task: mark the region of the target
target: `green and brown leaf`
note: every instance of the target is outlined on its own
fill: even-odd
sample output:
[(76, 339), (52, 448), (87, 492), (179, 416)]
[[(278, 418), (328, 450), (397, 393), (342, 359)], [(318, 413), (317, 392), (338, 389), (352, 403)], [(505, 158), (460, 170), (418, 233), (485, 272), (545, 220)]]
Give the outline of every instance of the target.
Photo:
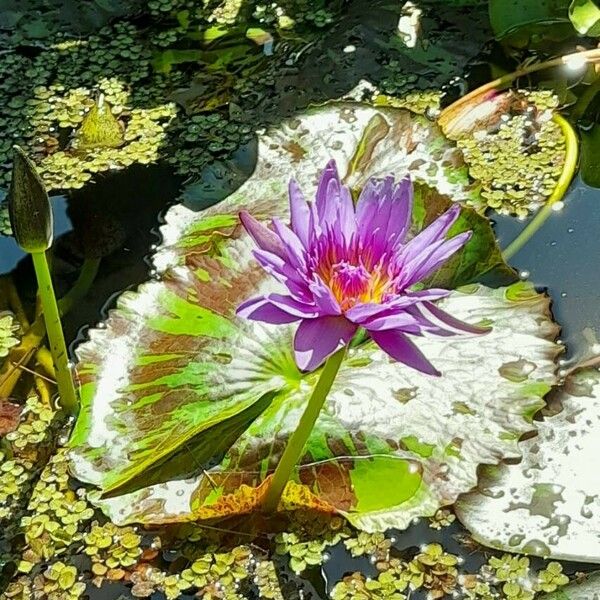
[[(78, 352), (83, 406), (70, 443), (71, 467), (77, 477), (100, 487), (99, 503), (114, 521), (154, 523), (217, 518), (252, 512), (302, 411), (318, 373), (301, 374), (294, 364), (291, 348), (294, 327), (271, 326), (234, 317), (236, 306), (250, 296), (277, 288), (252, 259), (252, 242), (238, 225), (237, 214), (243, 207), (262, 220), (274, 215), (287, 219), (287, 182), (295, 175), (309, 198), (314, 191), (319, 171), (332, 156), (349, 184), (358, 191), (370, 176), (411, 174), (419, 184), (415, 209), (416, 230), (449, 207), (448, 193), (458, 201), (472, 196), (458, 150), (431, 123), (406, 111), (346, 104), (321, 108), (294, 119), (261, 137), (255, 173), (222, 203), (197, 214), (183, 205), (172, 208), (163, 231), (164, 243), (154, 261), (162, 278), (122, 295), (103, 329), (94, 331)], [(296, 479), (286, 492), (285, 505), (305, 505), (343, 514), (356, 526), (370, 531), (407, 526), (415, 516), (429, 515), (475, 485), (477, 466), (520, 455), (516, 441), (531, 428), (531, 417), (542, 404), (541, 398), (555, 381), (554, 360), (560, 349), (553, 341), (558, 329), (550, 319), (548, 299), (523, 282), (499, 289), (484, 288), (478, 281), (491, 275), (510, 281), (514, 274), (502, 261), (488, 221), (465, 207), (455, 230), (473, 229), (474, 236), (450, 268), (436, 275), (435, 285), (464, 286), (443, 302), (447, 311), (471, 323), (492, 325), (492, 333), (482, 337), (420, 340), (423, 351), (445, 375), (441, 380), (430, 378), (393, 361), (369, 342), (350, 351), (308, 442)], [(531, 366), (523, 377), (506, 376), (507, 366), (525, 358)]]

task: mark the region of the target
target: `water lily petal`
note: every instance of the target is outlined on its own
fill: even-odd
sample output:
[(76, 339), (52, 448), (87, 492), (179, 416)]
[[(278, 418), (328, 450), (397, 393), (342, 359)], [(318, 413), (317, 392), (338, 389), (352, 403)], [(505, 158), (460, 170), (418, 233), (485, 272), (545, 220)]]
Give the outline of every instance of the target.
[(310, 209), (296, 180), (291, 179), (289, 183), (290, 212), (291, 218), (291, 227), (307, 250), (309, 246), (309, 234), (311, 222), (310, 215)]
[(467, 334), (480, 335), (489, 333), (492, 327), (480, 327), (466, 323), (450, 315), (431, 302), (424, 302), (417, 306), (418, 311), (433, 324), (438, 326), (441, 330), (453, 334)]
[(282, 242), (277, 235), (277, 234), (261, 223), (246, 211), (240, 211), (239, 217), (244, 227), (249, 234), (260, 248), (285, 259), (285, 250)]
[(289, 313), (275, 305), (265, 296), (252, 298), (239, 305), (236, 311), (237, 315), (243, 318), (274, 324), (286, 324), (299, 320), (300, 317)]
[(449, 240), (440, 240), (434, 243), (423, 251), (421, 255), (417, 255), (406, 265), (400, 281), (402, 287), (408, 287), (426, 278), (436, 270), (455, 253), (466, 244), (471, 237), (472, 233), (468, 231), (459, 234)]
[(334, 296), (331, 290), (323, 281), (320, 276), (315, 274), (308, 286), (313, 297), (314, 301), (319, 308), (322, 315), (340, 315), (342, 312), (338, 302)]
[(313, 303), (308, 303), (300, 301), (293, 297), (276, 293), (273, 293), (266, 296), (265, 297), (275, 306), (287, 312), (300, 318), (313, 318), (322, 314), (319, 308)]
[(287, 254), (287, 258), (292, 267), (305, 271), (306, 265), (305, 254), (306, 250), (299, 237), (278, 218), (273, 218), (272, 223), (273, 227), (277, 235), (283, 244), (284, 247)]
[(455, 204), (406, 244), (403, 250), (403, 254), (407, 261), (435, 242), (444, 238), (454, 223), (458, 218), (460, 214), (460, 205)]
[(397, 361), (405, 364), (410, 367), (429, 375), (440, 376), (441, 374), (427, 359), (414, 343), (404, 334), (397, 330), (388, 330), (384, 331), (376, 331), (370, 332), (371, 337), (376, 344), (384, 351)]
[(362, 325), (368, 323), (371, 319), (389, 314), (390, 310), (402, 309), (426, 300), (437, 300), (445, 297), (451, 294), (449, 290), (434, 288), (412, 292), (410, 291), (400, 295), (393, 297), (382, 303), (369, 303), (359, 304), (346, 311), (345, 316), (353, 322)]
[(362, 326), (370, 332), (377, 331), (395, 330), (414, 335), (421, 335), (429, 325), (427, 319), (418, 313), (411, 311), (407, 311), (405, 307), (397, 309), (389, 309), (383, 314), (371, 319)]
[(400, 183), (395, 186), (390, 203), (391, 204), (390, 213), (386, 235), (389, 244), (403, 242), (411, 225), (413, 198), (413, 188), (412, 183), (409, 177), (405, 177)]
[(336, 164), (334, 160), (330, 160), (323, 171), (317, 188), (315, 205), (319, 221), (323, 227), (329, 223), (333, 223), (335, 219), (341, 184), (338, 173)]
[(314, 319), (307, 319), (302, 321), (299, 326), (294, 339), (294, 346), (296, 363), (301, 370), (310, 371), (315, 369), (341, 346), (349, 343), (358, 328), (342, 316), (328, 316)]
[(306, 281), (298, 271), (297, 269), (293, 269), (285, 260), (276, 255), (266, 251), (257, 249), (252, 251), (254, 256), (263, 269), (277, 280), (285, 285), (296, 298), (305, 301), (310, 301), (311, 295)]

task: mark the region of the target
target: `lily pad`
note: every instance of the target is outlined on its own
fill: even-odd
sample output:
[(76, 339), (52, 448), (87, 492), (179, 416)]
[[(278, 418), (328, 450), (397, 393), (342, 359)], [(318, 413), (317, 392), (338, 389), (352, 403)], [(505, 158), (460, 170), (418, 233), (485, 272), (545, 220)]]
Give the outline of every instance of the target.
[[(299, 373), (291, 355), (293, 327), (271, 326), (234, 317), (235, 307), (249, 296), (277, 289), (256, 264), (251, 253), (253, 245), (238, 225), (237, 212), (246, 208), (258, 218), (287, 217), (287, 181), (295, 175), (308, 196), (315, 190), (318, 171), (332, 155), (352, 188), (358, 190), (370, 176), (408, 173), (430, 185), (417, 187), (413, 225), (416, 231), (451, 205), (439, 191), (450, 191), (458, 199), (474, 198), (463, 175), (460, 155), (432, 124), (403, 110), (378, 110), (357, 105), (335, 105), (298, 117), (260, 138), (255, 173), (223, 202), (199, 213), (181, 205), (170, 210), (155, 263), (162, 279), (123, 294), (103, 329), (91, 331), (90, 341), (78, 349), (83, 406), (70, 443), (72, 470), (77, 477), (98, 486), (105, 499), (98, 502), (114, 521), (154, 523), (221, 518), (254, 510), (318, 375)], [(531, 417), (543, 404), (541, 398), (555, 381), (554, 360), (561, 348), (553, 342), (559, 328), (551, 322), (548, 299), (523, 282), (495, 290), (475, 283), (485, 277), (511, 281), (513, 274), (501, 260), (488, 221), (465, 207), (455, 227), (475, 233), (450, 270), (435, 274), (435, 286), (464, 286), (441, 304), (446, 311), (470, 323), (492, 325), (492, 332), (487, 336), (445, 339), (422, 338), (419, 346), (445, 375), (439, 381), (392, 361), (369, 342), (350, 351), (310, 439), (294, 485), (287, 486), (285, 504), (342, 513), (356, 526), (372, 531), (407, 526), (414, 517), (429, 515), (475, 485), (477, 465), (518, 456), (518, 438), (532, 428)], [(529, 365), (522, 377), (513, 377), (511, 366), (521, 360)]]
[(538, 436), (521, 443), (523, 458), (518, 465), (503, 465), (485, 469), (476, 491), (463, 497), (458, 504), (458, 516), (480, 543), (500, 549), (581, 562), (600, 562), (600, 527), (598, 519), (600, 512), (600, 480), (597, 475), (596, 463), (600, 450), (600, 374), (596, 368), (584, 368), (569, 376), (564, 385), (552, 398), (551, 405), (563, 410), (538, 424)]

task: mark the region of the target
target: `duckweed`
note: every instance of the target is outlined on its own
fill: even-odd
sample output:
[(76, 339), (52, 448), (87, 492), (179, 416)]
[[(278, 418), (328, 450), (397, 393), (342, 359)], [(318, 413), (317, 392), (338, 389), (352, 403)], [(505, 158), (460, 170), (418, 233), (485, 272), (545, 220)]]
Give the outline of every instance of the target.
[(498, 124), (491, 130), (477, 132), (457, 138), (457, 143), (464, 153), (471, 176), (480, 181), (482, 188), (481, 194), (488, 206), (502, 213), (526, 217), (532, 209), (544, 203), (554, 190), (556, 182), (562, 171), (565, 151), (564, 139), (559, 125), (551, 119), (552, 110), (557, 106), (557, 99), (549, 92), (518, 92), (529, 102), (523, 110), (516, 108), (512, 113), (504, 115)]
[(14, 314), (9, 311), (0, 311), (0, 358), (7, 356), (10, 349), (19, 343), (19, 336), (20, 326)]

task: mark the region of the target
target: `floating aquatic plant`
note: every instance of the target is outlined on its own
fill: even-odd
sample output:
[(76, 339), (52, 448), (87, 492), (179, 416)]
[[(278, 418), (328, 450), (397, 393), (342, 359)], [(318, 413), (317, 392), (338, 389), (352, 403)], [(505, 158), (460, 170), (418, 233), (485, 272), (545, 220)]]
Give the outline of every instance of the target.
[(18, 333), (20, 329), (20, 325), (11, 311), (0, 311), (0, 358), (7, 356), (10, 349), (19, 343)]

